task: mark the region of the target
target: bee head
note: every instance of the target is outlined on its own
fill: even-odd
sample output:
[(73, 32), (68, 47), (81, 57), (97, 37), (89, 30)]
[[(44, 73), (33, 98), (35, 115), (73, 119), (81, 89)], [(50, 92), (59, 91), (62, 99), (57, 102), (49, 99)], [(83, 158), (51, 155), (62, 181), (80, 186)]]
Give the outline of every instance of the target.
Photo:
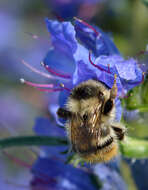
[(73, 89), (70, 95), (67, 103), (66, 108), (59, 108), (58, 113), (57, 111), (58, 116), (67, 120), (68, 119), (70, 120), (72, 116), (76, 115), (80, 115), (79, 116), (84, 124), (88, 122), (93, 115), (99, 115), (98, 117), (104, 116), (108, 116), (112, 115), (110, 114), (114, 107), (114, 100), (116, 96), (116, 81), (114, 81), (114, 85), (113, 85), (112, 89), (110, 89), (100, 82), (93, 80), (89, 80), (80, 84)]

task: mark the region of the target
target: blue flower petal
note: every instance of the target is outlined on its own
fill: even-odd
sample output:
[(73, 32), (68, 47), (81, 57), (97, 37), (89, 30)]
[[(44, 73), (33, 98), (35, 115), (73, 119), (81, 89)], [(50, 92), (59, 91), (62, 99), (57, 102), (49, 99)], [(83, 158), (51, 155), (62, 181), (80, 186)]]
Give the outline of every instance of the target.
[(33, 166), (32, 169), (32, 173), (33, 173), (35, 178), (47, 179), (46, 181), (48, 181), (48, 179), (51, 179), (55, 180), (55, 183), (50, 186), (51, 184), (52, 183), (47, 184), (49, 185), (49, 187), (54, 187), (55, 189), (76, 190), (80, 190), (85, 189), (94, 190), (96, 189), (91, 182), (89, 175), (89, 174), (81, 169), (75, 168), (72, 165), (66, 164), (63, 162), (57, 159), (47, 158), (39, 158)]
[(121, 102), (119, 98), (116, 98), (115, 103), (116, 111), (116, 115), (115, 120), (119, 122), (120, 122), (122, 115), (123, 110), (121, 104)]
[(77, 42), (75, 38), (75, 33), (74, 26), (69, 22), (62, 22), (54, 21), (46, 19), (46, 23), (49, 31), (51, 35), (51, 40), (54, 47), (61, 50), (62, 52), (66, 52), (67, 54), (72, 55), (76, 50), (77, 46)]
[[(78, 21), (80, 20), (76, 20), (75, 23), (76, 36), (87, 49), (92, 50), (92, 51), (96, 57), (100, 56), (101, 55), (106, 55), (119, 54), (119, 52), (118, 50), (112, 41), (108, 36), (107, 34), (106, 34), (100, 29), (96, 27), (94, 27), (94, 30), (85, 25), (83, 24), (85, 23)], [(96, 32), (94, 31), (95, 29), (96, 31)], [(98, 32), (98, 36), (97, 34)]]
[(50, 66), (52, 70), (59, 71), (64, 74), (72, 75), (75, 69), (75, 63), (73, 57), (70, 57), (66, 55), (61, 51), (57, 50), (59, 49), (54, 48), (50, 50), (49, 51), (45, 57), (43, 61), (45, 64), (46, 65)]
[(117, 190), (127, 190), (127, 187), (125, 183), (120, 175), (117, 171), (113, 169), (108, 167), (107, 165), (103, 164), (98, 164), (94, 166), (94, 171), (99, 177), (103, 184), (103, 188), (102, 186), (101, 190), (112, 190), (110, 189)]

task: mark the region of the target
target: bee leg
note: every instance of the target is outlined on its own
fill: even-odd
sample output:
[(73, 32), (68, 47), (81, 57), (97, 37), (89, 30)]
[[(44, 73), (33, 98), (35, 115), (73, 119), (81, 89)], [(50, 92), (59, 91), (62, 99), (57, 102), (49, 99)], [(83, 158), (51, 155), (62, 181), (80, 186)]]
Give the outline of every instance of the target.
[(71, 118), (72, 114), (71, 112), (66, 110), (62, 108), (59, 108), (57, 111), (58, 118), (59, 117), (64, 119), (68, 119)]
[(112, 127), (115, 132), (117, 136), (118, 140), (123, 140), (126, 132), (127, 131), (125, 127), (122, 125), (118, 123), (117, 124), (113, 124), (113, 126)]

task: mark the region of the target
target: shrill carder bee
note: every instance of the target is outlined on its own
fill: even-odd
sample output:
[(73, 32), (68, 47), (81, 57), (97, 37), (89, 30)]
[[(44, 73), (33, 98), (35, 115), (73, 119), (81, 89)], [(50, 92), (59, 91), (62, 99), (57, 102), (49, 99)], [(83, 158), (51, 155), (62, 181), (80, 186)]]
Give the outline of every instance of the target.
[(58, 116), (62, 118), (66, 119), (66, 124), (65, 124), (68, 134), (69, 139), (72, 146), (73, 151), (77, 153), (83, 159), (88, 162), (105, 162), (109, 161), (117, 155), (118, 151), (118, 141), (123, 140), (125, 135), (126, 129), (122, 124), (115, 121), (115, 99), (117, 95), (116, 74), (114, 78), (114, 83), (111, 89), (110, 89), (103, 83), (99, 81), (93, 80), (91, 79), (81, 83), (72, 90), (67, 102), (66, 108), (59, 108), (57, 112)]

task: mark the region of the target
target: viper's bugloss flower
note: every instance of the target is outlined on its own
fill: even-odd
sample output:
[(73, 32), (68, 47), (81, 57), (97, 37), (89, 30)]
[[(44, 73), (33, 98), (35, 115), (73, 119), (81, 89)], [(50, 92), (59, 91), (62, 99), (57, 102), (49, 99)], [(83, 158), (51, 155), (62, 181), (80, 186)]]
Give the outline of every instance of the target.
[[(117, 82), (118, 92), (116, 102), (117, 105), (116, 108), (118, 115), (115, 119), (119, 121), (121, 117), (121, 109), (119, 101), (119, 97), (123, 97), (130, 89), (140, 84), (144, 80), (144, 75), (141, 69), (139, 68), (137, 59), (131, 58), (125, 60), (120, 54), (118, 50), (111, 39), (103, 32), (98, 28), (90, 25), (79, 19), (75, 18), (73, 26), (70, 22), (62, 22), (54, 21), (46, 19), (46, 22), (49, 33), (50, 32), (53, 49), (49, 51), (43, 62), (48, 67), (54, 69), (62, 69), (62, 72), (68, 73), (69, 79), (67, 83), (65, 83), (71, 91), (72, 88), (80, 83), (89, 79), (94, 79), (104, 82), (110, 89), (113, 85), (114, 77), (115, 73), (117, 76)], [(68, 92), (63, 91), (60, 96), (62, 103), (60, 100), (60, 105), (64, 105), (69, 94)], [(57, 54), (58, 56), (54, 58), (50, 56), (52, 54)], [(60, 83), (61, 82), (64, 77), (61, 77)]]
[[(142, 70), (139, 68), (137, 60), (132, 58), (125, 60), (109, 37), (98, 28), (90, 25), (81, 20), (75, 18), (73, 24), (70, 22), (64, 22), (54, 21), (46, 19), (46, 22), (50, 35), (52, 46), (44, 59), (42, 63), (45, 69), (49, 72), (51, 76), (55, 77), (55, 83), (51, 84), (37, 84), (26, 81), (22, 79), (21, 81), (27, 84), (35, 87), (39, 90), (49, 92), (58, 93), (58, 97), (53, 97), (53, 102), (49, 106), (50, 112), (54, 114), (54, 117), (57, 110), (55, 108), (64, 106), (71, 91), (78, 84), (89, 79), (93, 79), (101, 81), (110, 88), (112, 88), (115, 74), (117, 77), (117, 84), (118, 92), (116, 100), (116, 120), (120, 122), (122, 111), (121, 103), (119, 98), (124, 96), (126, 92), (139, 84), (143, 81), (144, 77)], [(34, 178), (32, 182), (32, 190), (47, 189), (88, 189), (96, 188), (91, 185), (89, 180), (84, 180), (88, 178), (88, 174), (81, 175), (83, 172), (78, 169), (74, 168), (70, 165), (64, 165), (65, 158), (60, 157), (60, 152), (65, 149), (60, 147), (52, 148), (43, 147), (43, 158), (39, 158), (33, 167)], [(123, 185), (123, 189), (127, 189), (125, 185), (116, 169), (110, 168), (103, 164), (93, 167), (93, 172), (103, 181), (103, 185), (102, 189), (106, 190), (110, 188), (116, 190), (120, 189), (119, 180)], [(58, 136), (65, 135), (61, 130), (56, 127), (56, 124), (50, 122), (49, 120), (41, 118), (37, 120), (35, 127), (35, 132), (39, 135), (54, 135)], [(55, 133), (53, 131), (55, 125)]]

